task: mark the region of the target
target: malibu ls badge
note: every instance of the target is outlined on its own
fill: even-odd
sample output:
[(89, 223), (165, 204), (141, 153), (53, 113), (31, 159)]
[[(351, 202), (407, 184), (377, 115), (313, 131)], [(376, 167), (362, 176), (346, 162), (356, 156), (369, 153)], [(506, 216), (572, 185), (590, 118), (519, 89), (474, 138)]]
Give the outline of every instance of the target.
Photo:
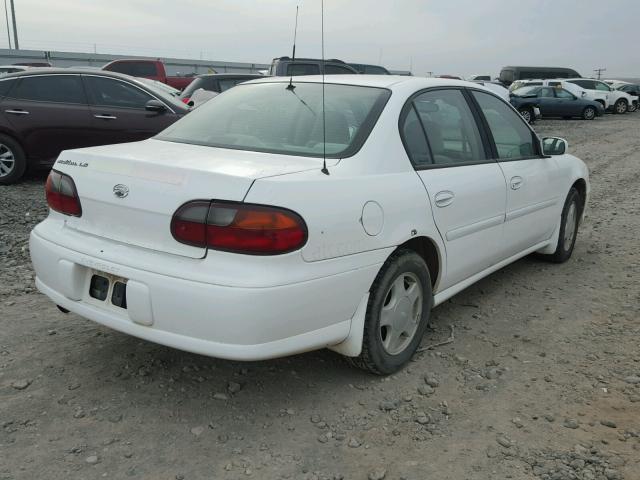
[(113, 188), (113, 192), (116, 197), (119, 198), (124, 198), (128, 196), (129, 192), (129, 187), (123, 184), (116, 184)]

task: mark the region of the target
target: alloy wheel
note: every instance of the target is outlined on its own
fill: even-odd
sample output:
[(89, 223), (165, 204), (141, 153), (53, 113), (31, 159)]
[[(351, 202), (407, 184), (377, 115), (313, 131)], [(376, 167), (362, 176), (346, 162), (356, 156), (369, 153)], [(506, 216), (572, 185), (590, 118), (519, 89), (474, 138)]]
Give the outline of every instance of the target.
[(15, 157), (13, 151), (6, 145), (0, 143), (0, 177), (5, 177), (9, 175), (14, 170), (15, 166)]
[(524, 120), (528, 123), (532, 122), (531, 121), (531, 112), (528, 110), (521, 110), (520, 113)]
[(619, 101), (616, 105), (616, 112), (620, 114), (626, 113), (627, 109), (627, 104), (623, 101)]
[(404, 272), (398, 276), (388, 289), (380, 312), (379, 333), (383, 348), (389, 355), (396, 355), (404, 351), (413, 339), (420, 323), (423, 301), (422, 286), (419, 279), (414, 273)]

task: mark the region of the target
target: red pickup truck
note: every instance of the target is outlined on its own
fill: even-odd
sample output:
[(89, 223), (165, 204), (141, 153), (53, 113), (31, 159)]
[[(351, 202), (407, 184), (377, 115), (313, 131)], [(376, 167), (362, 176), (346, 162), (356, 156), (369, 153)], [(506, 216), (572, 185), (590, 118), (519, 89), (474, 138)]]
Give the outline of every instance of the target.
[(159, 81), (180, 90), (182, 90), (194, 80), (195, 76), (167, 76), (164, 64), (158, 60), (149, 60), (125, 59), (123, 60), (115, 60), (105, 65), (102, 70), (112, 71), (129, 75), (136, 77), (141, 77)]

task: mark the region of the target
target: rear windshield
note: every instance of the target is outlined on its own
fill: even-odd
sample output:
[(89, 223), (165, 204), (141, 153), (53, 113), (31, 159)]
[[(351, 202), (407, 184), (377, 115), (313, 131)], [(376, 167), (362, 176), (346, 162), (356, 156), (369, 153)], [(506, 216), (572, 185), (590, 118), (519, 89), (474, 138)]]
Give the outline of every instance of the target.
[(537, 95), (537, 94), (541, 87), (535, 86), (524, 86), (526, 87), (519, 88), (514, 91), (513, 94), (517, 96), (524, 96)]
[(219, 95), (168, 128), (157, 137), (162, 140), (225, 148), (317, 157), (323, 157), (323, 138), (326, 138), (326, 153), (328, 157), (339, 158), (353, 155), (362, 145), (368, 136), (390, 95), (388, 89), (332, 84), (325, 84), (325, 135), (323, 135), (322, 83), (293, 83), (294, 89), (287, 88), (289, 83), (278, 82), (241, 85)]

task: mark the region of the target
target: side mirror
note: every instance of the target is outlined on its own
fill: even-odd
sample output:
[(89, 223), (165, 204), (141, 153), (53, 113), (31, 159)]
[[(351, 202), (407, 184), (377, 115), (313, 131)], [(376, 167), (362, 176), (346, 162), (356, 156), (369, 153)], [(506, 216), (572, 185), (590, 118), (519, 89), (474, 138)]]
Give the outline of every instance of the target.
[(167, 108), (163, 103), (158, 100), (154, 99), (148, 101), (145, 105), (145, 110), (152, 112), (159, 113), (164, 113), (167, 109)]
[(565, 139), (557, 137), (544, 137), (542, 141), (543, 154), (549, 156), (554, 156), (561, 155), (565, 154), (568, 147), (568, 143)]

